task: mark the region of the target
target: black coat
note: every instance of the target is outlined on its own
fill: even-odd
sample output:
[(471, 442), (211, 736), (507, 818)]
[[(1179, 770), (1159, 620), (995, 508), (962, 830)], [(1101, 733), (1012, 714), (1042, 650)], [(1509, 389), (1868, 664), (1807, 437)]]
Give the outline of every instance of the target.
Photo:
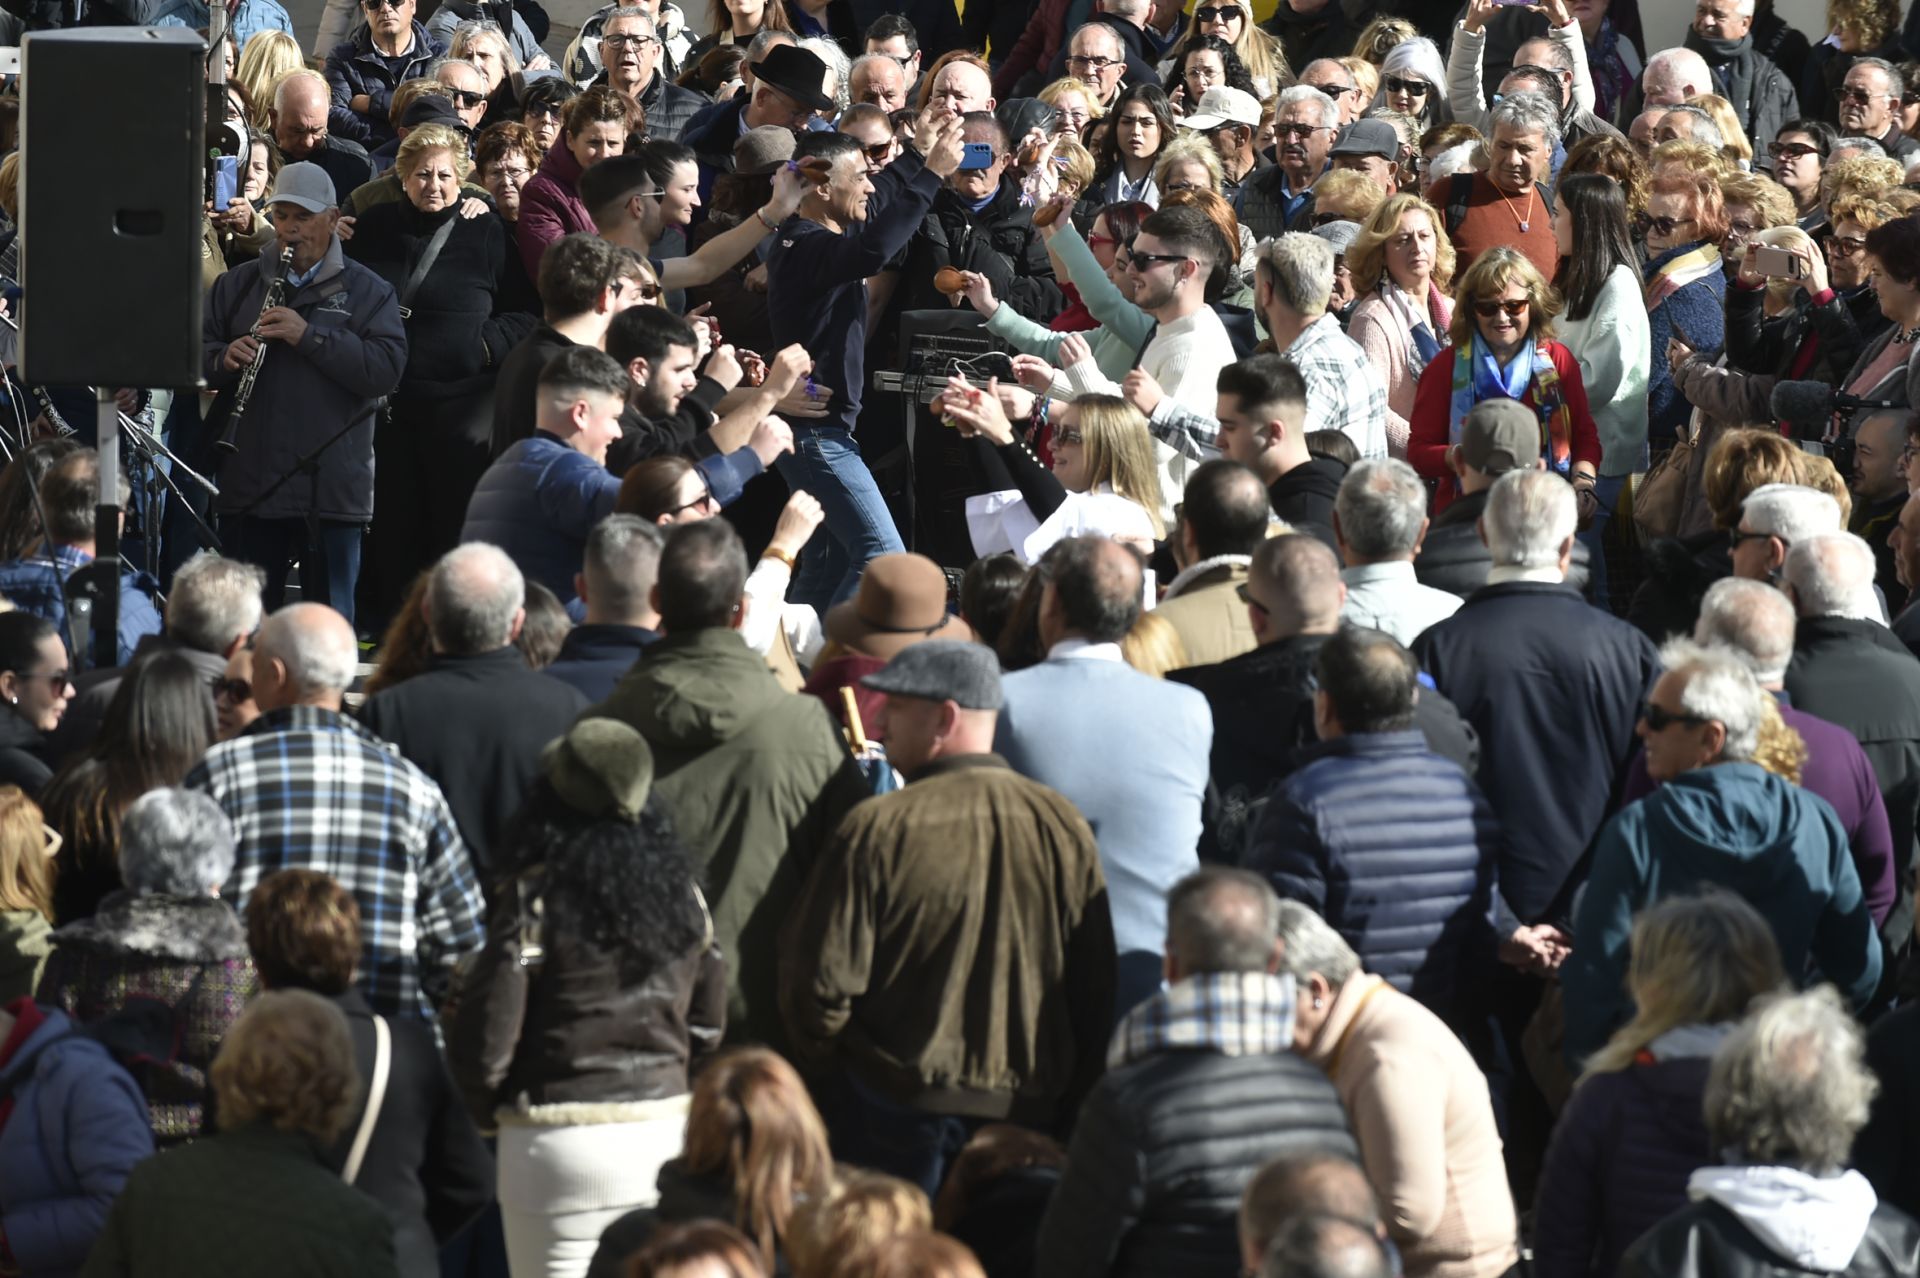
[(1484, 587), (1469, 597), (1458, 612), (1419, 635), (1411, 647), (1425, 669), (1478, 733), (1485, 763), (1479, 778), (1506, 835), (1498, 879), (1502, 898), (1522, 923), (1543, 920), (1564, 912), (1593, 835), (1619, 805), (1620, 790), (1637, 743), (1634, 732), (1640, 705), (1659, 674), (1658, 652), (1640, 631), (1589, 604), (1570, 585), (1513, 581)]
[(1867, 1058), (1881, 1082), (1867, 1125), (1856, 1135), (1852, 1165), (1868, 1177), (1880, 1199), (1911, 1214), (1920, 1213), (1920, 1096), (1915, 1096), (1914, 1083), (1920, 1076), (1920, 1006), (1906, 1005), (1881, 1018), (1868, 1035)]
[(1064, 308), (1065, 302), (1041, 237), (1032, 225), (1031, 210), (1021, 205), (1018, 185), (1003, 181), (991, 203), (976, 213), (945, 187), (934, 199), (920, 231), (910, 241), (901, 271), (900, 309), (946, 308), (946, 299), (932, 288), (932, 278), (941, 267), (949, 266), (985, 275), (996, 295), (1025, 317), (1045, 325)]
[(1370, 12), (1370, 7), (1358, 4), (1353, 0), (1332, 0), (1310, 15), (1295, 14), (1284, 0), (1280, 0), (1273, 15), (1261, 27), (1280, 41), (1288, 64), (1298, 73), (1312, 61), (1323, 58), (1341, 58), (1351, 55), (1364, 22), (1357, 22), (1348, 11), (1350, 6)]
[(1260, 1167), (1277, 1156), (1325, 1151), (1359, 1160), (1339, 1096), (1322, 1071), (1292, 1054), (1231, 1057), (1205, 1051), (1166, 1051), (1111, 1070), (1089, 1096), (1076, 1123), (1068, 1163), (1041, 1227), (1035, 1272), (1050, 1278), (1157, 1278), (1166, 1274), (1225, 1275), (1239, 1272), (1236, 1215), (1245, 1184)]
[(486, 871), (489, 852), (521, 806), (538, 770), (541, 750), (568, 729), (590, 702), (575, 689), (528, 668), (517, 648), (509, 646), (475, 656), (436, 655), (427, 671), (369, 698), (360, 711), (361, 722), (394, 745), (441, 786), (477, 868)]
[[(1432, 521), (1413, 567), (1421, 584), (1466, 598), (1485, 584), (1492, 567), (1491, 553), (1479, 536), (1477, 522), (1486, 507), (1490, 489), (1458, 497)], [(1584, 543), (1576, 539), (1567, 582), (1589, 597), (1590, 552)]]
[[(1315, 657), (1329, 635), (1302, 635), (1284, 639), (1216, 664), (1190, 667), (1168, 673), (1168, 679), (1196, 688), (1208, 699), (1214, 720), (1209, 783), (1200, 850), (1203, 859), (1237, 865), (1269, 791), (1297, 767), (1302, 754), (1318, 742), (1312, 720)], [(1472, 775), (1478, 766), (1478, 745), (1473, 732), (1446, 697), (1423, 686), (1416, 707), (1416, 721), (1431, 748)]]
[(1646, 575), (1630, 603), (1626, 619), (1658, 644), (1674, 636), (1691, 636), (1706, 592), (1717, 581), (1732, 574), (1730, 545), (1726, 533), (1716, 528), (1683, 539), (1663, 538), (1653, 543), (1646, 557)]
[(541, 672), (575, 688), (594, 703), (605, 700), (619, 681), (643, 655), (645, 649), (661, 637), (659, 632), (635, 626), (590, 623), (576, 626), (568, 632), (557, 657)]
[(1348, 469), (1342, 462), (1330, 457), (1315, 456), (1276, 479), (1269, 487), (1269, 498), (1276, 517), (1287, 523), (1297, 532), (1312, 534), (1339, 554), (1332, 528), (1335, 497)]
[(0, 784), (17, 786), (30, 797), (36, 797), (53, 774), (46, 757), (46, 741), (44, 735), (17, 713), (0, 710)]
[[(1160, 85), (1161, 79), (1156, 68), (1157, 57), (1147, 42), (1144, 30), (1130, 22), (1110, 15), (1090, 13), (1086, 25), (1097, 23), (1111, 27), (1121, 41), (1127, 66), (1120, 85), (1122, 90), (1147, 84)], [(1066, 76), (1066, 59), (1069, 53), (1071, 32), (1063, 40), (1048, 73), (1047, 82)]]
[[(494, 1164), (478, 1131), (461, 1104), (430, 1025), (387, 1018), (392, 1043), (386, 1092), (355, 1186), (381, 1206), (392, 1220), (397, 1264), (402, 1278), (431, 1278), (439, 1273), (437, 1248), (486, 1208), (494, 1197)], [(363, 1089), (371, 1078), (375, 1059), (373, 1012), (356, 989), (332, 999), (347, 1019)], [(364, 1097), (323, 1162), (336, 1172), (344, 1166), (365, 1111)]]
[[(1620, 1278), (1800, 1278), (1812, 1272), (1787, 1261), (1758, 1240), (1736, 1216), (1715, 1202), (1691, 1202), (1648, 1232), (1628, 1250), (1618, 1271)], [(1864, 1237), (1849, 1266), (1838, 1273), (1846, 1278), (1908, 1278), (1920, 1270), (1920, 1223), (1884, 1201), (1875, 1207)]]
[[(693, 1175), (677, 1157), (662, 1166), (658, 1178), (659, 1199), (656, 1206), (638, 1209), (620, 1216), (604, 1229), (584, 1278), (624, 1278), (628, 1271), (628, 1260), (649, 1242), (654, 1232), (663, 1225), (703, 1220), (735, 1221), (736, 1213), (733, 1197), (724, 1175)], [(776, 1275), (787, 1273), (783, 1255), (777, 1257)]]

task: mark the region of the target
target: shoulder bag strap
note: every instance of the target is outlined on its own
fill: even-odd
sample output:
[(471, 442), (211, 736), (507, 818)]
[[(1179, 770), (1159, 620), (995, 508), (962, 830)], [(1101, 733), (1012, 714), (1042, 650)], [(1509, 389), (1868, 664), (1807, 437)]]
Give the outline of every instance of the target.
[(411, 303), (436, 261), (461, 215), (457, 210), (439, 227), (428, 241), (418, 262), (402, 288), (398, 300), (398, 309), (403, 319), (411, 317)]
[(342, 1180), (349, 1185), (354, 1183), (360, 1170), (378, 1120), (388, 1083), (392, 1056), (390, 1029), (385, 1018), (376, 1014), (373, 1018), (375, 1037), (375, 1058), (366, 1106), (342, 1172)]

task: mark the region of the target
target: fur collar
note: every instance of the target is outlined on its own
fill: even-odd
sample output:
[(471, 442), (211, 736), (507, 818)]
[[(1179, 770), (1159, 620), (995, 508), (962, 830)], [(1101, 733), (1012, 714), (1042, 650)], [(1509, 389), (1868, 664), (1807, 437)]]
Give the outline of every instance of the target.
[(53, 935), (56, 943), (111, 953), (152, 955), (192, 962), (214, 962), (244, 958), (248, 955), (245, 931), (232, 907), (216, 897), (139, 894), (124, 889), (107, 896), (94, 916), (65, 925)]

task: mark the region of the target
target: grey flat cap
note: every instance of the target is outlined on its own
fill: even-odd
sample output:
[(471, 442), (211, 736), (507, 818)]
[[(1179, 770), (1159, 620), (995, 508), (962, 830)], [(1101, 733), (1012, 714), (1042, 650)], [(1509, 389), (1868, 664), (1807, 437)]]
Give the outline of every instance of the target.
[(860, 680), (866, 688), (892, 695), (938, 701), (953, 700), (963, 709), (999, 710), (1003, 703), (1000, 669), (995, 654), (982, 644), (962, 640), (926, 640), (903, 649), (883, 669)]

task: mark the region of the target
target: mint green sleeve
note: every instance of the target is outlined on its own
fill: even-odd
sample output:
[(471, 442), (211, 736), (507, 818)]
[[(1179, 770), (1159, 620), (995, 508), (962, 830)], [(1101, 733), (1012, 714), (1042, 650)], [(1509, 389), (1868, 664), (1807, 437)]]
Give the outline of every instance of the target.
[(1123, 297), (1111, 281), (1076, 228), (1063, 219), (1050, 245), (1051, 250), (1067, 268), (1069, 280), (1077, 289), (1090, 314), (1119, 339), (1136, 349), (1154, 328), (1154, 321), (1146, 313)]

